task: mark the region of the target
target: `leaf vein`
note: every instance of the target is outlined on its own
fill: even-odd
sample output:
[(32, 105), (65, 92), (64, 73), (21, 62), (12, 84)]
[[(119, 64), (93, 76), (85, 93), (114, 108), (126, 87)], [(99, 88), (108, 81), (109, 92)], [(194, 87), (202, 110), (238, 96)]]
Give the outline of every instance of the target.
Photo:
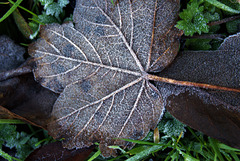
[(136, 72), (125, 69), (115, 67), (102, 64), (92, 62), (88, 61), (81, 60), (72, 58), (59, 55), (56, 55), (52, 53), (48, 52), (41, 51), (37, 50), (34, 51), (44, 54), (58, 57), (72, 61), (78, 62), (86, 64), (100, 67), (112, 70), (121, 72), (137, 76), (141, 76), (141, 73), (140, 72)]
[(109, 98), (117, 93), (118, 93), (130, 87), (131, 86), (132, 86), (137, 83), (141, 81), (142, 80), (144, 79), (141, 77), (133, 81), (118, 89), (106, 96), (101, 99), (98, 100), (90, 103), (72, 112), (67, 115), (56, 120), (54, 122), (60, 121), (61, 120), (72, 115), (77, 112), (82, 110), (88, 107), (96, 104), (100, 102)]
[(72, 29), (76, 32), (80, 34), (85, 40), (86, 42), (87, 40), (87, 43), (91, 46), (93, 50), (96, 54), (99, 59), (99, 60), (102, 65), (102, 61), (97, 51), (96, 50), (96, 49), (93, 45), (82, 33), (75, 29), (71, 27), (71, 29)]
[(144, 69), (142, 65), (141, 64), (141, 63), (137, 57), (135, 53), (128, 43), (125, 37), (122, 32), (116, 25), (108, 15), (98, 6), (97, 6), (98, 8), (106, 18), (107, 18), (117, 31), (122, 39), (124, 43), (128, 49), (130, 53), (134, 59), (137, 65), (141, 71), (144, 71)]
[(49, 31), (50, 31), (59, 36), (66, 40), (78, 50), (84, 57), (88, 62), (88, 60), (86, 54), (75, 44), (69, 39), (66, 37), (54, 31), (49, 29)]
[(127, 118), (124, 123), (124, 124), (121, 129), (118, 135), (117, 136), (118, 139), (119, 137), (123, 131), (126, 126), (126, 125), (128, 122), (133, 113), (136, 108), (138, 104), (143, 90), (145, 86), (145, 80), (143, 80), (141, 88), (140, 87), (139, 93), (137, 97), (133, 107)]
[(95, 113), (93, 114), (85, 125), (78, 133), (74, 138), (74, 139), (80, 135), (86, 128), (90, 123), (99, 109), (102, 107), (103, 101), (101, 101), (99, 105), (95, 111)]

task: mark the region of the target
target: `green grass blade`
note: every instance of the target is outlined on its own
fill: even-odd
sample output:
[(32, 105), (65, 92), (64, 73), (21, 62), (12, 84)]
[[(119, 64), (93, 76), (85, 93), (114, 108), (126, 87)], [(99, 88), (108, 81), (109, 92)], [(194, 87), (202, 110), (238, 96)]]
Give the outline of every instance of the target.
[(128, 159), (125, 161), (133, 161), (140, 160), (148, 156), (152, 153), (156, 152), (162, 149), (162, 147), (158, 145), (153, 145), (155, 146), (149, 146), (151, 147), (147, 148), (139, 153)]
[(108, 146), (109, 148), (116, 149), (120, 150), (123, 154), (127, 152), (118, 146)]
[(0, 4), (9, 4), (9, 2), (0, 2)]
[(92, 161), (98, 157), (101, 153), (101, 151), (99, 150), (95, 153), (94, 154), (90, 159), (89, 157), (88, 161)]
[(224, 160), (231, 161), (232, 161), (232, 159), (229, 153), (226, 151), (220, 149), (220, 151), (224, 157), (226, 159)]
[(204, 143), (194, 132), (190, 127), (187, 127), (189, 131), (190, 131), (193, 136), (195, 136), (196, 139), (203, 145), (204, 145)]
[(0, 156), (1, 156), (7, 160), (10, 161), (16, 161), (14, 160), (18, 161), (22, 161), (22, 160), (11, 156), (0, 149)]
[(229, 152), (232, 157), (234, 161), (240, 161), (239, 157), (237, 156), (235, 152), (231, 151)]
[(127, 152), (128, 153), (131, 155), (134, 155), (139, 153), (149, 147), (145, 145), (142, 145), (138, 147), (132, 149)]
[(218, 147), (225, 150), (236, 151), (240, 152), (240, 149), (234, 148), (231, 147), (222, 143), (218, 143)]
[[(20, 5), (18, 7), (27, 12), (36, 17), (38, 17), (36, 14), (29, 10), (25, 8)], [(10, 3), (14, 5), (16, 3), (11, 0), (9, 0)]]
[(216, 0), (204, 0), (207, 2), (215, 6), (216, 7), (221, 9), (232, 13), (236, 13), (239, 14), (240, 12), (239, 10), (236, 10), (220, 2)]
[(176, 151), (174, 148), (172, 151), (168, 153), (168, 156), (163, 160), (165, 161), (167, 161), (171, 158), (172, 154), (173, 156)]
[(7, 18), (20, 4), (23, 0), (17, 0), (16, 4), (15, 2), (14, 4), (7, 12), (7, 14), (6, 12), (0, 20), (0, 22), (1, 22)]
[(111, 2), (114, 6), (114, 1), (112, 0), (111, 1)]
[(33, 21), (39, 24), (44, 25), (45, 25), (45, 24), (41, 22), (34, 18), (28, 18), (28, 19)]
[(208, 160), (214, 160), (214, 155), (211, 151), (203, 150), (202, 152), (202, 156)]
[(35, 147), (41, 146), (39, 145), (45, 142), (49, 142), (51, 140), (50, 136), (49, 138), (44, 138), (46, 139), (41, 140), (35, 144)]
[(218, 157), (220, 161), (224, 161), (223, 157), (220, 152), (219, 149), (218, 145), (217, 144), (216, 140), (209, 137), (209, 142), (213, 149), (215, 153), (216, 157)]
[(126, 141), (135, 143), (139, 144), (148, 145), (153, 145), (160, 146), (164, 146), (164, 144), (161, 144), (149, 142), (146, 141), (136, 140), (129, 139), (119, 138), (118, 139)]
[(26, 124), (26, 123), (20, 120), (14, 119), (0, 119), (0, 124)]
[(113, 158), (107, 161), (116, 161), (123, 160), (120, 158), (125, 157), (129, 158), (129, 157), (126, 152), (125, 154), (123, 154), (117, 157)]
[(179, 152), (183, 157), (185, 161), (200, 161), (200, 160), (193, 157), (189, 155), (188, 154), (181, 151), (182, 152)]

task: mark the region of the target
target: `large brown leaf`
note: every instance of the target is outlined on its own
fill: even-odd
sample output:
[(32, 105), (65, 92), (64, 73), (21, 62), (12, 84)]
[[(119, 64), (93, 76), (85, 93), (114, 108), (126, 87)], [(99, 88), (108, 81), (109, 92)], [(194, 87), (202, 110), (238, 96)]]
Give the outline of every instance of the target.
[(121, 145), (130, 148), (133, 146), (131, 143), (119, 140), (113, 138), (122, 138), (141, 139), (145, 137), (150, 128), (155, 128), (164, 110), (162, 98), (159, 92), (154, 85), (149, 82), (149, 75), (145, 72), (155, 72), (160, 71), (164, 68), (173, 60), (177, 53), (178, 47), (178, 37), (182, 34), (174, 26), (176, 20), (179, 7), (179, 1), (156, 0), (142, 1), (121, 1), (114, 6), (110, 1), (99, 0), (93, 1), (78, 0), (74, 12), (74, 20), (75, 26), (71, 23), (61, 25), (53, 24), (42, 27), (41, 32), (41, 38), (29, 47), (29, 52), (36, 60), (37, 67), (34, 71), (35, 77), (43, 86), (53, 91), (58, 93), (62, 92), (54, 105), (52, 113), (52, 120), (48, 125), (48, 129), (51, 135), (57, 138), (65, 137), (63, 145), (69, 149), (86, 147), (91, 145), (95, 142), (100, 142), (100, 147), (104, 155), (114, 154), (114, 151), (108, 149), (107, 145)]

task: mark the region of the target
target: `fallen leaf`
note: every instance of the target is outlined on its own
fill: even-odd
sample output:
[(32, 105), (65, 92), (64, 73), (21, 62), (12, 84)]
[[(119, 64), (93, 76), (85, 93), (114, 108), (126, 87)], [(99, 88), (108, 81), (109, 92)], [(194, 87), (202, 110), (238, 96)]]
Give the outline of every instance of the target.
[[(11, 39), (6, 36), (0, 36), (0, 98), (0, 119), (6, 118), (11, 119), (16, 118), (32, 124), (38, 126), (44, 127), (46, 124), (47, 116), (50, 116), (52, 106), (56, 99), (57, 95), (42, 87), (37, 83), (35, 82), (32, 74), (27, 74), (26, 71), (31, 72), (31, 69), (23, 65), (25, 61), (23, 55), (25, 53), (25, 49), (20, 46), (15, 44)], [(22, 73), (26, 74), (18, 77), (12, 77)], [(9, 76), (14, 78), (7, 79)]]
[[(209, 136), (213, 137), (233, 147), (240, 148), (240, 140), (239, 136), (240, 132), (240, 93), (211, 90), (204, 90), (192, 87), (178, 87), (168, 84), (164, 84), (159, 82), (157, 86), (165, 101), (167, 110), (175, 117), (182, 122), (197, 130), (201, 131)], [(207, 83), (239, 89), (240, 81), (240, 47), (240, 33), (230, 36), (224, 40), (218, 50), (214, 51), (189, 51), (179, 54), (176, 59), (170, 67), (160, 73), (161, 76), (179, 80)]]
[(37, 149), (28, 156), (25, 161), (47, 161), (51, 160), (58, 161), (84, 161), (90, 154), (93, 151), (94, 147), (79, 149), (69, 150), (62, 147), (62, 143), (60, 142), (53, 142), (55, 143), (50, 143), (41, 147)]
[(0, 72), (2, 72), (13, 69), (17, 67), (23, 63), (24, 61), (23, 54), (25, 53), (25, 49), (22, 47), (14, 43), (9, 37), (3, 35), (1, 36), (0, 37)]
[(3, 81), (0, 81), (0, 118), (17, 118), (23, 120), (32, 124), (36, 126), (39, 126), (46, 129), (46, 125), (50, 116), (52, 109), (52, 107), (58, 96), (58, 95), (44, 88), (39, 84), (35, 81), (33, 76), (31, 73)]
[(154, 129), (160, 119), (164, 109), (161, 96), (155, 86), (149, 82), (147, 72), (155, 72), (160, 71), (168, 65), (176, 56), (179, 44), (178, 39), (181, 34), (174, 26), (176, 21), (179, 8), (179, 1), (121, 1), (114, 6), (110, 1), (85, 1), (77, 0), (74, 12), (74, 20), (75, 26), (71, 23), (61, 25), (55, 24), (43, 26), (41, 29), (40, 39), (29, 47), (29, 52), (36, 60), (37, 67), (34, 71), (35, 77), (43, 86), (57, 93), (61, 93), (54, 105), (52, 113), (52, 120), (48, 125), (48, 129), (51, 135), (55, 138), (59, 138), (64, 137), (63, 146), (69, 149), (87, 147), (91, 145), (95, 142), (100, 142), (100, 149), (105, 156), (114, 155), (115, 151), (107, 147), (110, 145), (121, 145), (125, 148), (131, 148), (134, 144), (121, 140), (117, 140), (113, 138), (121, 138), (142, 139), (146, 136), (150, 129)]

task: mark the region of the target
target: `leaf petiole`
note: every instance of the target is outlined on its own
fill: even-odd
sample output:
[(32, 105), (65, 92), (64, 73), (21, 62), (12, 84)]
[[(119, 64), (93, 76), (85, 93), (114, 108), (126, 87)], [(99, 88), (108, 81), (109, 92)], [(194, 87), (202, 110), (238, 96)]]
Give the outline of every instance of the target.
[(169, 78), (161, 77), (154, 75), (148, 74), (147, 77), (147, 79), (155, 81), (163, 82), (167, 83), (172, 84), (183, 86), (196, 87), (207, 89), (223, 90), (224, 91), (236, 92), (240, 93), (240, 89), (231, 88), (220, 86), (212, 85), (210, 84), (200, 83), (185, 81), (181, 81)]

